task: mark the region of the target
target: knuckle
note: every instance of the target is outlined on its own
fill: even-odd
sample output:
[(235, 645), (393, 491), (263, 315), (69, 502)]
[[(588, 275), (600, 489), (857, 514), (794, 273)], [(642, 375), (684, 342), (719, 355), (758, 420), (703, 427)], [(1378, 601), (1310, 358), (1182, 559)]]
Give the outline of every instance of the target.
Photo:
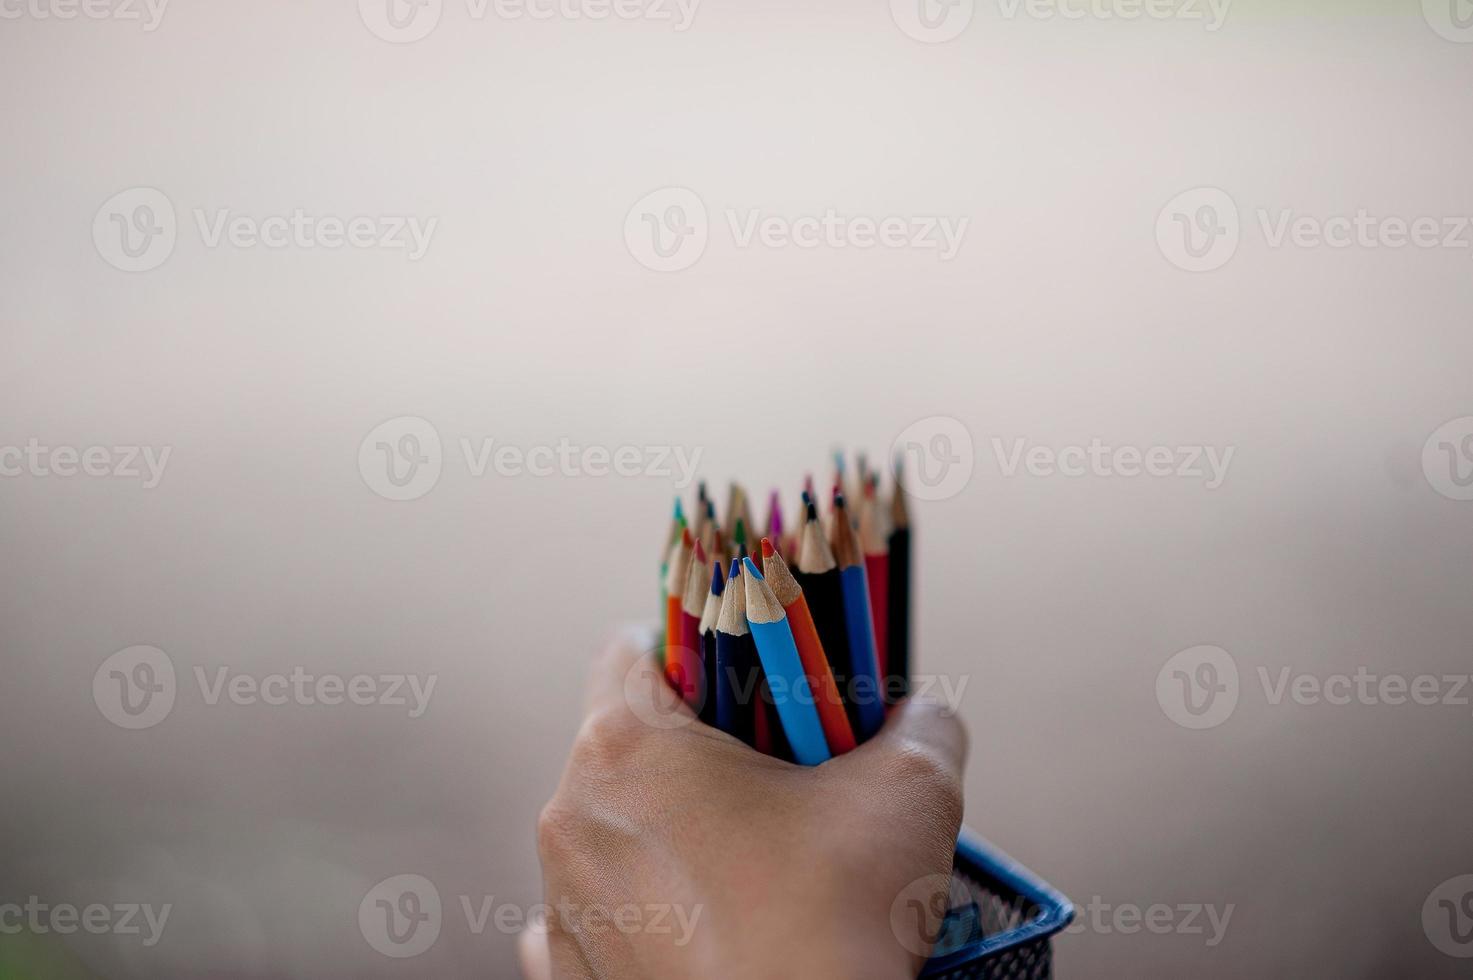
[(537, 825), (537, 841), (539, 854), (544, 861), (558, 860), (577, 850), (581, 823), (575, 811), (555, 798), (543, 806), (538, 816)]
[(909, 745), (898, 750), (890, 766), (898, 782), (905, 787), (906, 793), (940, 808), (949, 816), (954, 812), (959, 820), (962, 807), (962, 788), (958, 774), (934, 752), (921, 746)]
[(627, 712), (610, 708), (599, 708), (590, 713), (581, 726), (574, 743), (574, 757), (587, 761), (604, 761), (624, 755), (637, 738), (638, 730)]

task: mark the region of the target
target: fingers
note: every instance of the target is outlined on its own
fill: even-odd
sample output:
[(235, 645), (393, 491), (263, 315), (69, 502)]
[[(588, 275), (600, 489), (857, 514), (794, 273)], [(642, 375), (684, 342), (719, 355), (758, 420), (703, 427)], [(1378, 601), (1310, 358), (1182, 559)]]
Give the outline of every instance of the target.
[(552, 970), (547, 933), (545, 925), (538, 926), (529, 924), (518, 937), (518, 949), (521, 968), (525, 980), (552, 980)]
[(969, 749), (969, 740), (965, 729), (953, 711), (935, 702), (905, 699), (894, 710), (877, 736), (869, 743), (886, 752), (922, 751), (933, 758), (960, 781)]
[(654, 727), (682, 727), (690, 710), (665, 680), (658, 659), (658, 638), (648, 626), (632, 625), (620, 630), (600, 656), (596, 658), (590, 672), (585, 708), (589, 716), (604, 714), (622, 715), (631, 711), (642, 720), (667, 718), (683, 719), (676, 723)]
[(934, 815), (941, 824), (961, 823), (963, 770), (968, 750), (968, 738), (962, 725), (952, 712), (939, 704), (906, 699), (893, 710), (879, 734), (853, 751), (824, 764), (832, 775), (881, 790), (870, 798), (877, 803), (882, 798), (893, 800), (903, 811), (919, 810)]
[(657, 638), (651, 629), (643, 624), (628, 624), (615, 631), (601, 653), (594, 658), (589, 672), (584, 710), (591, 713), (594, 709), (623, 703), (626, 677), (641, 659), (657, 649)]

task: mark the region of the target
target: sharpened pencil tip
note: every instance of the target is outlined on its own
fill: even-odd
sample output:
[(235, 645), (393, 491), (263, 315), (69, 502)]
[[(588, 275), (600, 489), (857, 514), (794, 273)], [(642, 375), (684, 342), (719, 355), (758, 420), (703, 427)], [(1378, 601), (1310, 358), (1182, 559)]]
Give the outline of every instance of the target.
[(775, 551), (768, 537), (763, 537), (761, 540), (761, 551), (764, 559), (771, 557)]
[(677, 496), (674, 499), (674, 504), (673, 519), (678, 521), (684, 519), (684, 512), (681, 497)]
[(688, 526), (682, 526), (682, 548), (690, 548), (693, 544), (693, 537)]
[(741, 573), (741, 558), (733, 558), (731, 562), (727, 577), (728, 581), (733, 580)]
[(756, 581), (763, 581), (763, 576), (749, 556), (743, 559), (743, 566), (746, 573), (752, 576)]
[(724, 590), (724, 580), (720, 560), (713, 563), (713, 569), (710, 588), (711, 593), (715, 595), (721, 595)]
[(700, 541), (696, 540), (694, 543), (694, 559), (698, 565), (704, 566), (707, 559), (705, 551)]
[(806, 501), (806, 520), (810, 521), (814, 521), (818, 520), (817, 507), (811, 498)]

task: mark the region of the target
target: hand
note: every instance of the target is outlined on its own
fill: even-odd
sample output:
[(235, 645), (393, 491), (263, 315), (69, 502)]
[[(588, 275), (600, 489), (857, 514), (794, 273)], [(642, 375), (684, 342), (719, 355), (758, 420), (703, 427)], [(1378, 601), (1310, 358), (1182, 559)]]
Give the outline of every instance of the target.
[[(967, 739), (959, 721), (938, 706), (903, 701), (873, 740), (816, 768), (804, 768), (761, 755), (738, 740), (698, 722), (660, 675), (651, 634), (625, 636), (600, 658), (592, 672), (587, 711), (559, 787), (539, 818), (538, 839), (548, 911), (546, 930), (527, 930), (521, 938), (523, 969), (531, 980), (555, 978), (915, 977), (935, 929), (962, 815), (961, 779)], [(690, 723), (674, 729), (653, 727), (640, 719), (685, 714)], [(896, 902), (933, 910), (925, 924), (910, 909), (892, 915)], [(936, 886), (923, 902), (915, 887), (922, 878)]]

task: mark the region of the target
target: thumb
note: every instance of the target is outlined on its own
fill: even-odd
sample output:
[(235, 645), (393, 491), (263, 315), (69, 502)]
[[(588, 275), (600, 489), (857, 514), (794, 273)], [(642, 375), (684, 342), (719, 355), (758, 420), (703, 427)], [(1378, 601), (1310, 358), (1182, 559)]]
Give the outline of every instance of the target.
[(924, 822), (949, 846), (954, 843), (962, 818), (962, 784), (969, 737), (954, 712), (937, 702), (905, 699), (891, 713), (880, 732), (858, 748), (823, 765), (837, 778), (857, 780), (860, 784), (873, 787), (872, 794), (887, 802), (908, 822)]

